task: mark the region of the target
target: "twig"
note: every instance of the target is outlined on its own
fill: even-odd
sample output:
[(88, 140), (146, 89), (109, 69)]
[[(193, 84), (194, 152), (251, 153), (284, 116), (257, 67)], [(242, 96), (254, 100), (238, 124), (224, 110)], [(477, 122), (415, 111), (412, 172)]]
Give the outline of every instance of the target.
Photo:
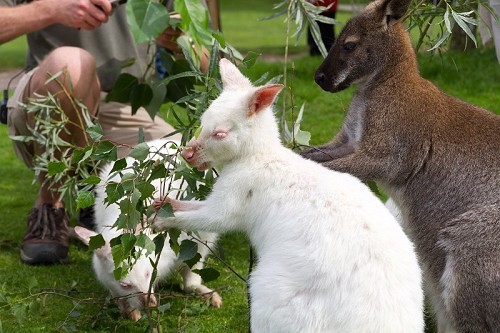
[(214, 257), (218, 260), (232, 272), (241, 280), (246, 283), (247, 283), (247, 279), (246, 279), (243, 277), (237, 272), (226, 262), (208, 245), (208, 242), (200, 240), (200, 239), (195, 236), (191, 234), (190, 236), (194, 241), (195, 239), (198, 243), (202, 244), (208, 248), (210, 252), (214, 255)]

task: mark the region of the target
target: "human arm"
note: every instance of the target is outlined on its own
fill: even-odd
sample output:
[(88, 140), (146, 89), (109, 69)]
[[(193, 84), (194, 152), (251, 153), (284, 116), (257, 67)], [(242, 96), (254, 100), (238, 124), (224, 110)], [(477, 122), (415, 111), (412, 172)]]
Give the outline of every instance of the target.
[(0, 6), (0, 39), (0, 45), (22, 35), (40, 30), (54, 24), (61, 24), (65, 26), (91, 30), (96, 28), (107, 21), (112, 12), (112, 7), (109, 0), (39, 0), (17, 6), (10, 7), (4, 6)]

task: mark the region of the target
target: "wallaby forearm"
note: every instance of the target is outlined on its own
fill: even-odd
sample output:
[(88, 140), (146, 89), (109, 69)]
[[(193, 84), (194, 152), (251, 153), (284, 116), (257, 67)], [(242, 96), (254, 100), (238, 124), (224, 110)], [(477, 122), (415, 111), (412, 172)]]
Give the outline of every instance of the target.
[(303, 157), (320, 163), (325, 162), (336, 159), (341, 158), (350, 154), (354, 151), (354, 147), (349, 141), (348, 137), (343, 129), (341, 132), (336, 135), (333, 140), (328, 143), (302, 151), (300, 154)]

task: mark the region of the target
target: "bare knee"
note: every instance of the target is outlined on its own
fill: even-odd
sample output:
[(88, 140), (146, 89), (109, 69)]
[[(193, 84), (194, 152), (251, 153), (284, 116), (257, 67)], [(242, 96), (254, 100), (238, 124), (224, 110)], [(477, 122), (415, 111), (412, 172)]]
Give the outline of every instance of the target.
[[(96, 73), (96, 65), (93, 56), (88, 52), (80, 48), (74, 47), (59, 47), (51, 52), (40, 64), (30, 83), (30, 92), (29, 96), (33, 97), (33, 93), (37, 93), (43, 95), (50, 93), (54, 95), (58, 95), (64, 109), (68, 112), (71, 103), (66, 101), (68, 96), (63, 91), (67, 92), (87, 106), (88, 110), (91, 114), (95, 114), (100, 96), (100, 87), (99, 80)], [(47, 80), (55, 76), (57, 78), (47, 83)]]
[[(84, 95), (90, 93), (90, 89), (95, 89), (100, 90), (96, 72), (96, 66), (94, 58), (90, 53), (83, 49), (75, 47), (65, 47), (57, 48), (47, 55), (45, 59), (40, 63), (39, 68), (32, 81), (34, 87), (34, 91), (43, 92), (45, 91), (56, 92), (61, 89), (61, 85), (69, 88), (70, 86), (74, 91), (75, 95)], [(62, 73), (57, 78), (58, 83), (54, 81), (47, 85), (45, 84), (47, 80), (58, 73)], [(72, 81), (70, 85), (68, 79)]]

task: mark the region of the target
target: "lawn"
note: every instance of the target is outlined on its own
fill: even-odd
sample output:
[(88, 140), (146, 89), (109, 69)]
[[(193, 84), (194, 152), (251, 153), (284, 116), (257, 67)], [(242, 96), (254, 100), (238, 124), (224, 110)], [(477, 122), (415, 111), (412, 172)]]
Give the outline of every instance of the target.
[[(92, 271), (90, 261), (91, 255), (84, 246), (75, 242), (71, 244), (71, 263), (65, 266), (33, 267), (21, 264), (19, 260), (19, 246), (25, 231), (26, 216), (36, 196), (35, 188), (32, 184), (32, 172), (26, 169), (16, 158), (12, 149), (6, 126), (0, 124), (0, 206), (2, 227), (0, 233), (0, 332), (144, 332), (147, 323), (145, 319), (136, 323), (120, 318), (115, 304), (107, 299), (105, 290), (97, 284)], [(222, 273), (220, 278), (207, 285), (212, 288), (219, 289), (224, 301), (222, 308), (217, 310), (206, 306), (204, 302), (195, 297), (185, 297), (178, 292), (178, 277), (174, 278), (159, 289), (165, 295), (162, 304), (171, 304), (162, 317), (164, 332), (248, 332), (246, 287), (237, 277), (213, 257), (206, 265), (217, 268)], [(494, 50), (490, 49), (446, 54), (442, 57), (429, 54), (419, 54), (419, 61), (422, 74), (446, 92), (500, 114), (500, 67), (495, 57)], [(252, 50), (264, 54), (263, 59), (245, 73), (254, 80), (266, 72), (276, 75), (283, 73), (284, 63), (265, 61), (267, 54), (281, 55), (284, 49), (285, 33), (282, 18), (266, 21), (259, 21), (272, 13), (272, 2), (264, 0), (252, 1), (238, 1), (222, 0), (222, 27), (228, 41), (244, 52)], [(307, 56), (304, 40), (290, 51), (298, 57), (288, 64), (295, 105), (299, 106), (305, 103), (305, 113), (302, 128), (311, 132), (313, 145), (327, 141), (339, 128), (353, 92), (352, 88), (341, 93), (331, 94), (323, 92), (311, 79), (322, 58)], [(245, 276), (248, 268), (249, 244), (241, 234), (230, 234), (222, 237), (220, 243), (225, 259), (236, 271)], [(22, 39), (0, 46), (0, 70), (22, 66), (25, 43)], [(342, 13), (338, 18), (349, 17), (349, 13)]]

